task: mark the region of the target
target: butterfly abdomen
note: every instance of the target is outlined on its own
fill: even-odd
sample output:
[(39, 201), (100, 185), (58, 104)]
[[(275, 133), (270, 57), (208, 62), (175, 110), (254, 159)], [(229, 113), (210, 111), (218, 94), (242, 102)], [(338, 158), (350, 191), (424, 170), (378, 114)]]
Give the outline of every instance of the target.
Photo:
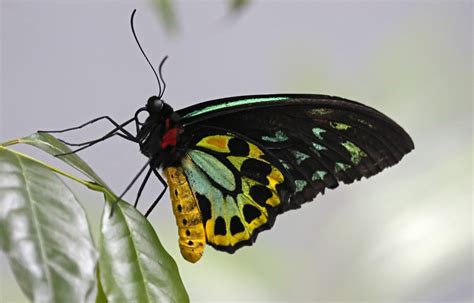
[(170, 166), (164, 170), (170, 189), (170, 193), (173, 211), (177, 221), (179, 237), (179, 245), (182, 256), (187, 260), (193, 263), (197, 262), (202, 256), (206, 242), (206, 238), (201, 215), (197, 202), (181, 167), (174, 167)]

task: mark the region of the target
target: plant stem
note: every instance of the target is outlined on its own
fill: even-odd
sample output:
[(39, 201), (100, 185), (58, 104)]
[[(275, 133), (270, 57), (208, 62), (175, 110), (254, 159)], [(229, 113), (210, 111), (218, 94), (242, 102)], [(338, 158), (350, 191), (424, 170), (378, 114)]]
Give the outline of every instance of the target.
[(1, 143), (0, 146), (4, 147), (14, 145), (20, 143), (20, 139), (15, 139), (11, 140)]

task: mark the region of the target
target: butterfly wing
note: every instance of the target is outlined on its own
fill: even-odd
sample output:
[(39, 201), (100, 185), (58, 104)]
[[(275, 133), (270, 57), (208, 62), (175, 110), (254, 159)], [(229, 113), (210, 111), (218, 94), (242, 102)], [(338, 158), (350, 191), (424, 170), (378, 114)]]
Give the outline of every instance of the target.
[(292, 94), (290, 95), (266, 95), (226, 98), (198, 104), (178, 111), (184, 125), (186, 133), (199, 133), (199, 129), (206, 127), (243, 135), (257, 143), (276, 158), (293, 179), (295, 191), (289, 196), (289, 202), (282, 211), (298, 207), (303, 203), (313, 200), (316, 195), (323, 192), (325, 188), (336, 188), (340, 182), (350, 183), (363, 177), (367, 178), (400, 161), (402, 157), (414, 148), (411, 138), (398, 124), (383, 114), (363, 104), (337, 97), (318, 95), (308, 95)]
[(201, 213), (207, 242), (216, 248), (231, 253), (244, 245), (251, 245), (260, 231), (271, 228), (277, 215), (291, 209), (299, 208), (302, 203), (310, 201), (319, 193), (323, 193), (326, 188), (336, 188), (340, 182), (350, 183), (363, 177), (367, 178), (400, 161), (403, 156), (414, 148), (412, 140), (400, 126), (383, 114), (362, 104), (336, 97), (317, 95), (262, 95), (228, 98), (201, 103), (178, 111), (184, 131), (180, 136), (180, 147), (186, 151), (180, 163)]
[(284, 169), (276, 157), (266, 151), (258, 144), (242, 136), (228, 132), (224, 132), (211, 128), (201, 128), (194, 135), (180, 163), (189, 185), (200, 209), (207, 242), (218, 249), (232, 253), (241, 246), (252, 244), (259, 232), (272, 226), (276, 216), (282, 209), (287, 207), (289, 194), (294, 191), (292, 178)]

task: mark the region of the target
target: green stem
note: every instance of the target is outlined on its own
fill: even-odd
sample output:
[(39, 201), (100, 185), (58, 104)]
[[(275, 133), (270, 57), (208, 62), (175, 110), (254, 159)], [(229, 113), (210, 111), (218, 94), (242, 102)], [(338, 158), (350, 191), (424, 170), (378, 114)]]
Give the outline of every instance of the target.
[(18, 144), (19, 144), (21, 139), (14, 139), (12, 140), (11, 140), (1, 143), (0, 146), (4, 147), (13, 145)]

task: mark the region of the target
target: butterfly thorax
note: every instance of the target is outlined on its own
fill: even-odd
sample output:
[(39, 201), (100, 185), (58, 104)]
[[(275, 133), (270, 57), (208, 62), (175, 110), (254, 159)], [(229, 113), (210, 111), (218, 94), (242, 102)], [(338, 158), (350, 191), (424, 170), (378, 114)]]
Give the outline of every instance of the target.
[(179, 157), (176, 147), (178, 142), (178, 137), (182, 130), (179, 126), (179, 115), (175, 113), (172, 107), (156, 97), (151, 97), (148, 101), (147, 105), (145, 108), (149, 115), (145, 122), (140, 124), (137, 135), (137, 140), (140, 146), (141, 152), (146, 156), (152, 159), (151, 165), (158, 167), (166, 167), (176, 162)]

